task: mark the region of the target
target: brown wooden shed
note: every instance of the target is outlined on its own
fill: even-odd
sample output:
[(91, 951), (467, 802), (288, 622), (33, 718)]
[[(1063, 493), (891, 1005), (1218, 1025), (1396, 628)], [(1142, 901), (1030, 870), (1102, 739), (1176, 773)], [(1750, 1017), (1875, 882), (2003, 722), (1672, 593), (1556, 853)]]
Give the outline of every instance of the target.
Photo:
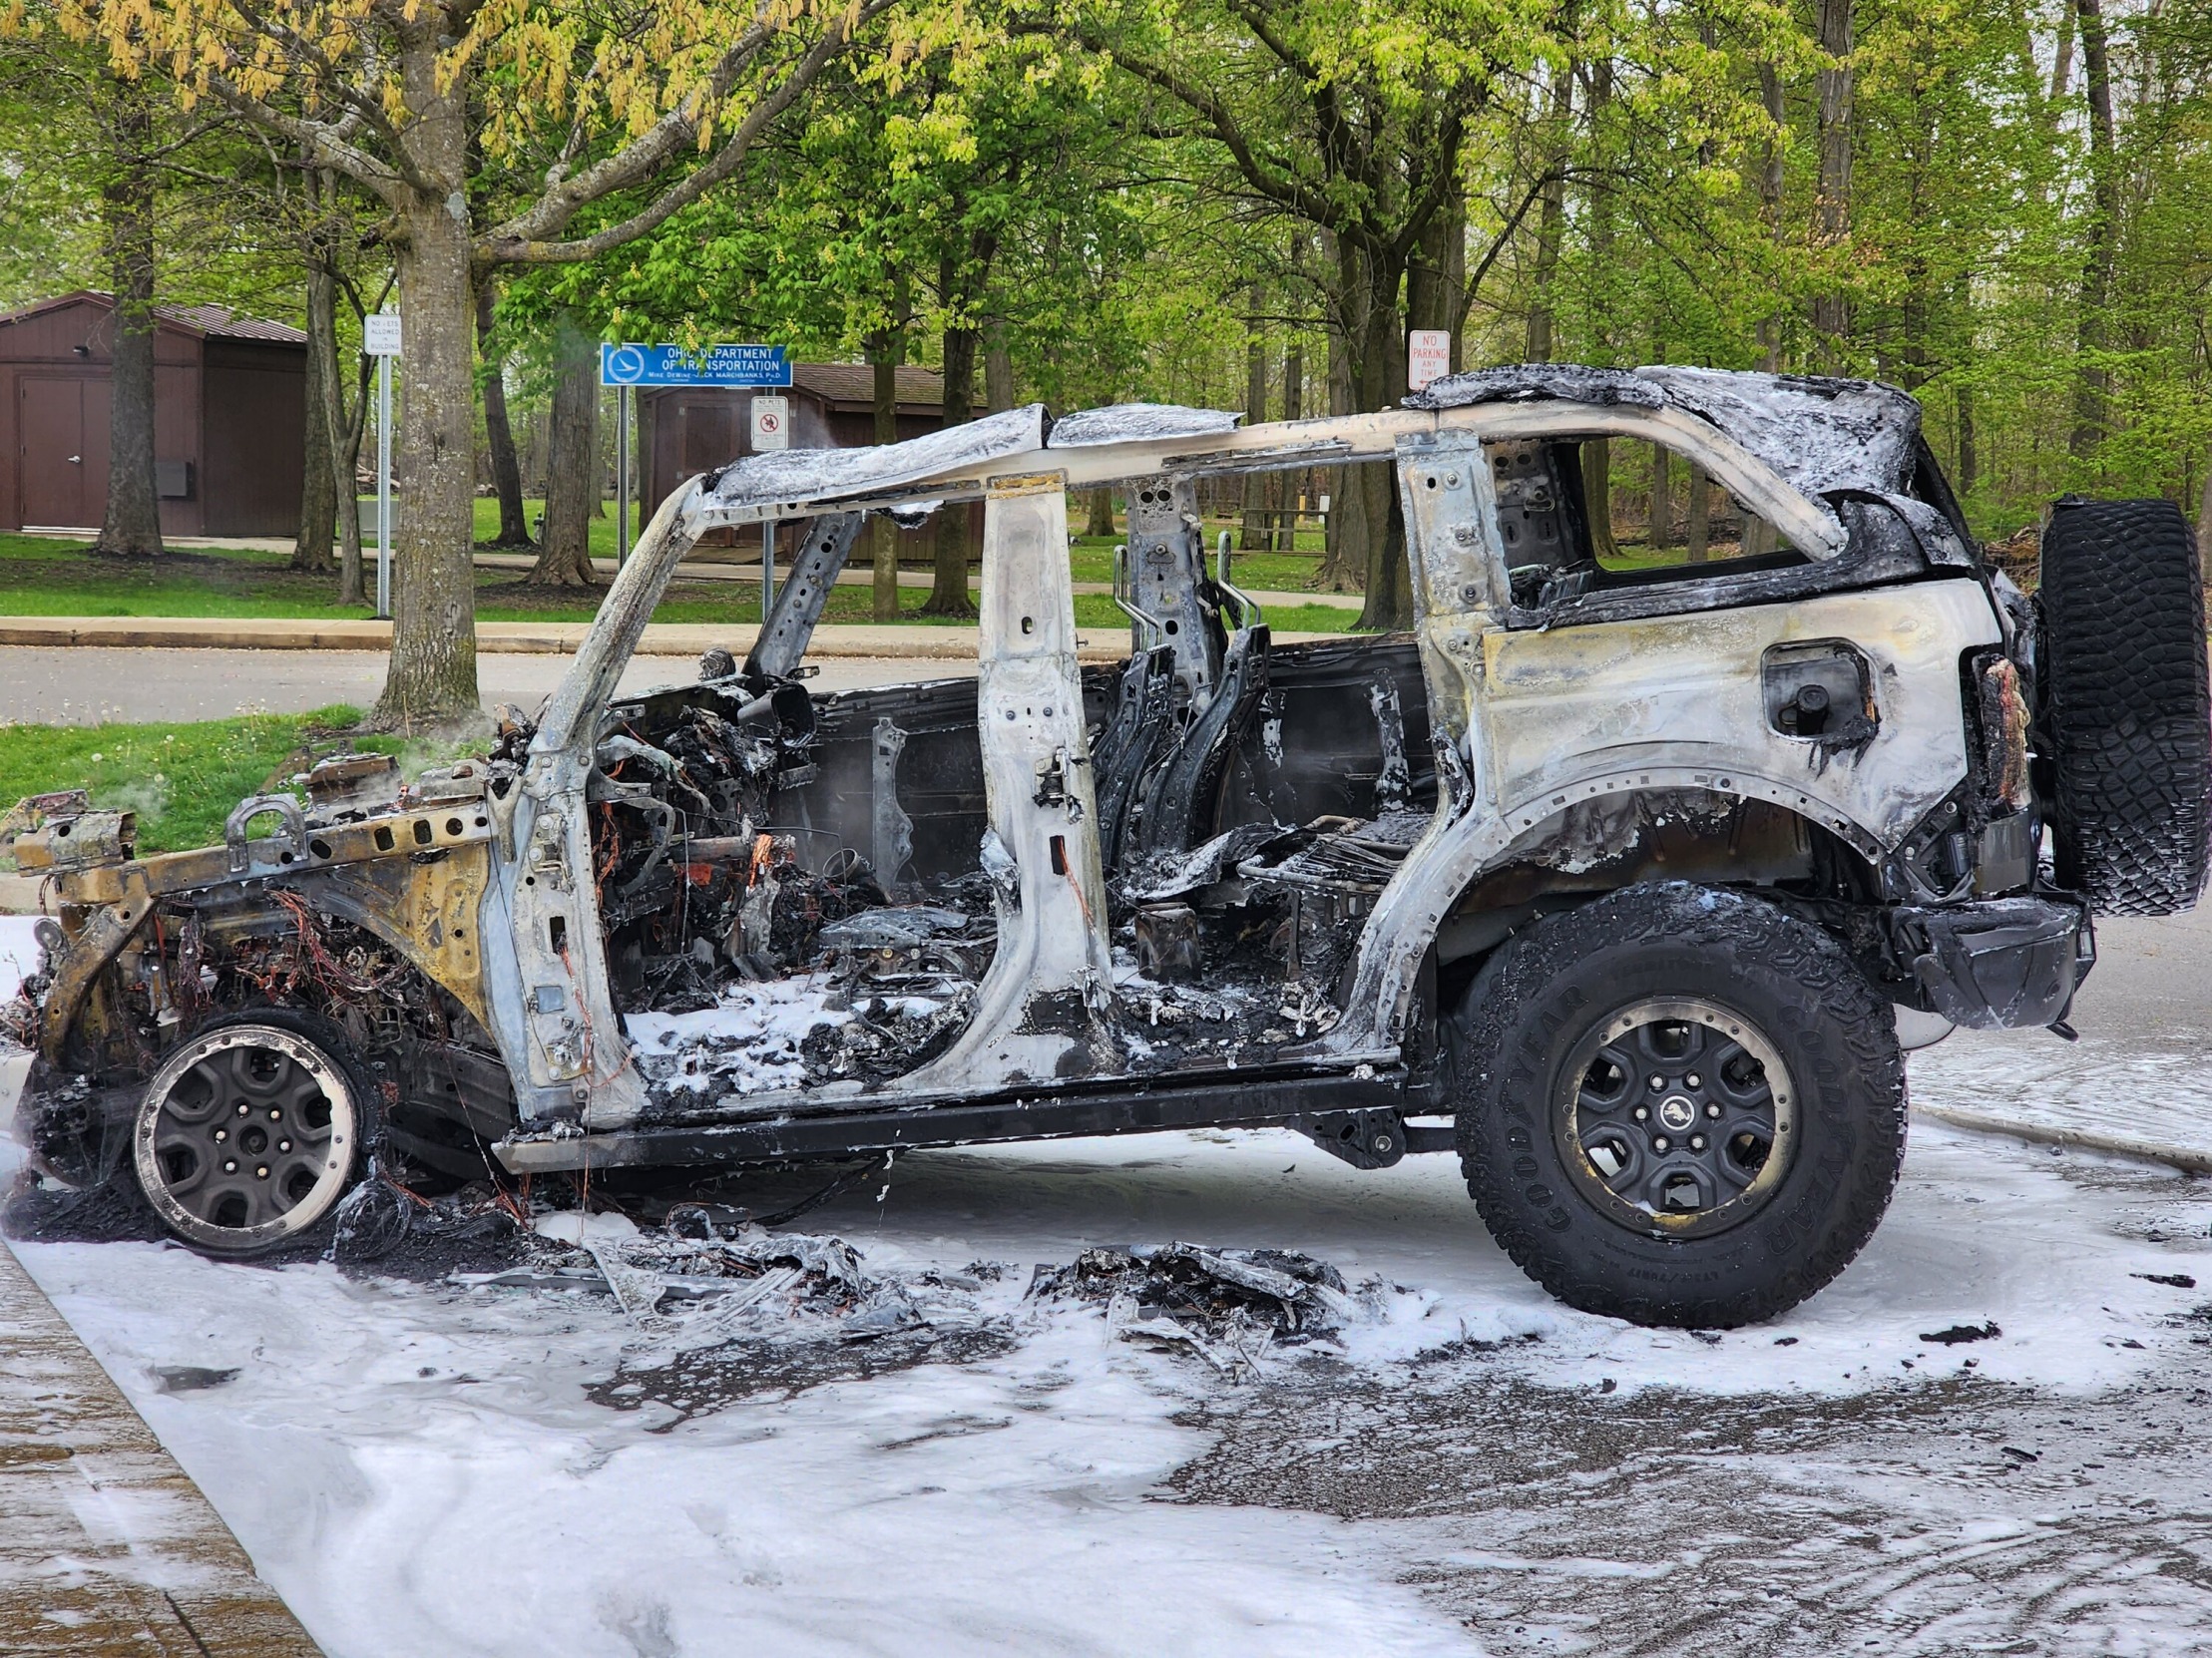
[[(164, 535), (289, 537), (298, 529), (304, 453), (305, 333), (288, 325), (239, 317), (221, 305), (159, 306), (155, 348), (157, 473)], [(0, 313), (0, 527), (96, 531), (104, 515), (108, 483), (114, 299), (106, 293), (85, 290)]]

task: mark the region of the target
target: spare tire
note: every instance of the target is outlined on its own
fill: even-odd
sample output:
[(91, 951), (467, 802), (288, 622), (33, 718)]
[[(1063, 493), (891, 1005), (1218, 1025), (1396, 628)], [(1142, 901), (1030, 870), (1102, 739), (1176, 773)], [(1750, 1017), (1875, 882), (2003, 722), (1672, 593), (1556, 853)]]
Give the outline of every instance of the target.
[(2058, 502), (2041, 538), (2039, 700), (2057, 881), (2085, 897), (2094, 913), (2160, 917), (2192, 907), (2205, 881), (2212, 792), (2212, 723), (2199, 553), (2191, 530), (2177, 507), (2163, 500), (2095, 502), (2069, 498)]

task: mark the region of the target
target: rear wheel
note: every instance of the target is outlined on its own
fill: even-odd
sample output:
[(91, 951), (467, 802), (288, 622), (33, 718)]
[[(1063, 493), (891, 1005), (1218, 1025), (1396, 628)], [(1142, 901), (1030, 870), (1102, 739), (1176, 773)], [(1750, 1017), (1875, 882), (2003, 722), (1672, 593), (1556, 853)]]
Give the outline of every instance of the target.
[(1517, 1264), (1555, 1296), (1585, 1311), (1659, 1325), (1723, 1327), (1770, 1318), (1821, 1289), (1854, 1258), (1882, 1216), (1898, 1176), (1905, 1139), (1905, 1077), (1890, 1009), (1833, 938), (1766, 903), (1730, 892), (1674, 884), (1630, 888), (1536, 923), (1498, 950), (1472, 987), (1453, 1036), (1462, 1170), (1487, 1226)]
[(133, 1165), (154, 1212), (173, 1233), (203, 1251), (231, 1256), (258, 1254), (296, 1238), (329, 1214), (351, 1182), (366, 1136), (370, 1094), (340, 1035), (329, 1023), (289, 1011), (267, 1010), (225, 1020), (201, 1031), (170, 1054), (152, 1080), (137, 1114)]

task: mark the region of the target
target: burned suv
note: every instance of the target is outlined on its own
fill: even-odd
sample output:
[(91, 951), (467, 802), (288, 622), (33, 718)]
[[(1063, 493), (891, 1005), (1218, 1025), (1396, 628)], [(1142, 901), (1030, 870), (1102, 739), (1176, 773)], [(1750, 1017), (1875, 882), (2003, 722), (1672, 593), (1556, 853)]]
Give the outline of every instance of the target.
[[(982, 1142), (1223, 1125), (1288, 1125), (1364, 1169), (1454, 1150), (1484, 1223), (1526, 1272), (1575, 1307), (1646, 1322), (1718, 1327), (1772, 1316), (1827, 1284), (1868, 1240), (1895, 1186), (1907, 1134), (1903, 1046), (1963, 1026), (2057, 1030), (2092, 956), (2092, 914), (2167, 914), (2195, 901), (2207, 859), (2207, 663), (2195, 546), (2169, 504), (2060, 502), (2044, 531), (2036, 601), (1987, 568), (1902, 392), (1870, 383), (1676, 369), (1539, 368), (1458, 375), (1383, 413), (1246, 427), (1214, 411), (1136, 405), (1052, 418), (1033, 406), (886, 448), (759, 455), (689, 482), (662, 505), (555, 695), (484, 757), (401, 784), (385, 761), (355, 756), (236, 807), (220, 848), (136, 859), (125, 818), (62, 799), (16, 855), (57, 872), (58, 910), (17, 1018), (38, 1050), (19, 1120), (40, 1179), (80, 1184), (133, 1174), (164, 1223), (200, 1249), (245, 1255), (298, 1237), (381, 1159), (478, 1179), (653, 1165), (760, 1165)], [(1282, 644), (1204, 546), (1194, 481), (1211, 474), (1379, 461), (1395, 466), (1416, 622), (1411, 633)], [(866, 516), (986, 504), (977, 676), (817, 696), (805, 685), (808, 636)], [(617, 681), (679, 559), (710, 528), (801, 522), (797, 562), (742, 662), (712, 652), (697, 683), (620, 699)], [(1584, 484), (1593, 444), (1686, 460), (1708, 507), (1701, 561), (1621, 548)], [(1077, 653), (1065, 495), (1110, 483), (1129, 500), (1118, 594), (1133, 635), (1125, 663), (1086, 671)]]

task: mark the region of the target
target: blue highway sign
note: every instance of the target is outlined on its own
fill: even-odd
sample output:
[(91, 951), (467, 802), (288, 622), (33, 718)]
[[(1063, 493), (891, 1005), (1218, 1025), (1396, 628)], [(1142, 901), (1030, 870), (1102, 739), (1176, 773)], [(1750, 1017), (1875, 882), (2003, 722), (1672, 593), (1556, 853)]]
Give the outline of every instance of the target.
[(602, 344), (600, 377), (605, 387), (714, 386), (719, 387), (788, 387), (793, 381), (786, 347), (756, 344), (715, 344), (693, 352), (674, 344)]

